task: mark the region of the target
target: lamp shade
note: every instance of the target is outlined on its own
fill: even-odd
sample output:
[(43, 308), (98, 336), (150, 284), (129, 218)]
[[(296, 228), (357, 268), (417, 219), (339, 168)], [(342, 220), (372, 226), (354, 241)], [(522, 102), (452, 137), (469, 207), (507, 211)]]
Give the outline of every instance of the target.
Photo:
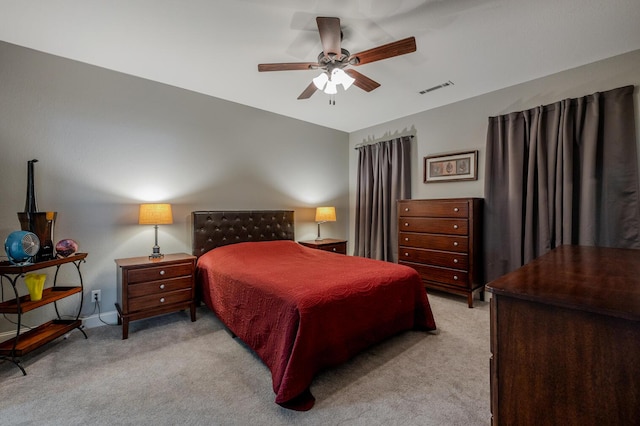
[(336, 216), (335, 207), (316, 207), (315, 222), (329, 222), (336, 221)]
[(173, 222), (172, 211), (171, 204), (141, 204), (139, 211), (139, 224), (144, 225), (157, 225), (172, 224)]

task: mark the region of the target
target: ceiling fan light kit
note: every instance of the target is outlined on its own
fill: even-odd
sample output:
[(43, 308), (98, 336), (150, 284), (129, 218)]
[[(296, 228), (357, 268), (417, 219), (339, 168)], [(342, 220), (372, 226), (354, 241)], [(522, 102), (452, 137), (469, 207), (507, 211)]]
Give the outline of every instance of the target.
[(318, 89), (331, 96), (329, 103), (335, 105), (334, 96), (337, 92), (337, 86), (342, 85), (345, 91), (353, 84), (368, 93), (381, 85), (377, 82), (350, 68), (347, 66), (357, 66), (409, 53), (416, 52), (415, 37), (410, 37), (370, 49), (353, 55), (347, 50), (341, 47), (342, 35), (339, 18), (333, 17), (317, 17), (316, 20), (323, 50), (318, 56), (316, 62), (258, 64), (258, 72), (296, 70), (309, 70), (320, 69), (324, 71), (314, 78), (307, 88), (299, 95), (298, 99), (309, 99)]

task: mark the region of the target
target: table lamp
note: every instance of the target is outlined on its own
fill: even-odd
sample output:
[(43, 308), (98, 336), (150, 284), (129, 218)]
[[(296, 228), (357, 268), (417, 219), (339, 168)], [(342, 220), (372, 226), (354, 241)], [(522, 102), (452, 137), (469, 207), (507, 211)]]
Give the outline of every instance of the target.
[(332, 222), (336, 221), (336, 216), (335, 207), (316, 207), (315, 221), (318, 222), (318, 233), (316, 241), (321, 241), (322, 239), (320, 236), (320, 224), (326, 222)]
[(155, 231), (155, 243), (152, 254), (148, 257), (152, 259), (165, 257), (160, 252), (160, 248), (158, 245), (158, 225), (171, 224), (173, 223), (171, 204), (141, 204), (139, 211), (139, 225), (154, 225)]

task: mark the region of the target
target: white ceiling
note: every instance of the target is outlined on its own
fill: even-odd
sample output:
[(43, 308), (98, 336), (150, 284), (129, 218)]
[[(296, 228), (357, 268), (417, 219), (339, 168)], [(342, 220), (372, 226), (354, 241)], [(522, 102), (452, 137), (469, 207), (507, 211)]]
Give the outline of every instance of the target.
[[(243, 104), (343, 131), (350, 132), (640, 48), (640, 0), (235, 0), (0, 0), (0, 40)], [(417, 52), (357, 67), (358, 71), (379, 82), (382, 86), (368, 94), (354, 86), (344, 93), (340, 88), (334, 107), (328, 104), (328, 95), (317, 91), (308, 101), (296, 99), (319, 71), (257, 72), (257, 63), (286, 62), (315, 62), (321, 49), (315, 16), (335, 16), (341, 19), (344, 34), (343, 47), (354, 53), (410, 36), (416, 36)], [(454, 85), (422, 95), (418, 91), (452, 80)]]

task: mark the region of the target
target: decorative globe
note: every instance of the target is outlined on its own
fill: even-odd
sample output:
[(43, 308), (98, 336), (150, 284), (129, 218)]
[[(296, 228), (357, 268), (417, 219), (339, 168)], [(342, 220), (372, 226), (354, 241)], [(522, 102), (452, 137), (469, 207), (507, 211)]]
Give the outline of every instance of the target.
[(72, 239), (63, 239), (58, 242), (55, 247), (56, 252), (58, 257), (67, 257), (77, 252), (78, 248), (77, 242)]

